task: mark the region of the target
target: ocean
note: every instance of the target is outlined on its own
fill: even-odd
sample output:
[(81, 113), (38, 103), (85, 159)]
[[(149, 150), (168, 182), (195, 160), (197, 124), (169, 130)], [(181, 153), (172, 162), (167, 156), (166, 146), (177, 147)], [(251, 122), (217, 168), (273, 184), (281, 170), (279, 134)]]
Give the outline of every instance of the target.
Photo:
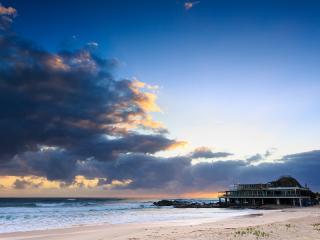
[[(157, 207), (153, 205), (154, 200), (119, 199), (111, 198), (106, 199), (80, 198), (12, 198), (8, 199), (4, 198), (0, 199), (0, 233), (16, 232), (38, 230), (65, 228), (83, 225), (110, 224), (158, 222), (164, 222), (173, 221), (180, 222), (191, 221), (195, 224), (207, 221), (212, 221), (230, 217), (250, 214), (256, 211), (251, 209), (238, 210), (218, 208), (213, 208), (183, 209), (168, 207)], [(200, 200), (198, 199), (193, 201), (215, 202), (217, 199), (207, 200)]]

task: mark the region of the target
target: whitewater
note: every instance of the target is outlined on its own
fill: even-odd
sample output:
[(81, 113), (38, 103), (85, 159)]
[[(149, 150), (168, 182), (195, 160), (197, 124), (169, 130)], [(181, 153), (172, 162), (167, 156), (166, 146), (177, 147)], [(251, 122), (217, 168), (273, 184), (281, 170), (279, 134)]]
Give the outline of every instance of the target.
[[(181, 209), (169, 207), (157, 207), (153, 205), (154, 200), (120, 199), (64, 199), (27, 199), (0, 199), (0, 233), (18, 232), (64, 228), (86, 225), (109, 224), (137, 223), (168, 222), (181, 222), (192, 221), (193, 224), (199, 224), (208, 221), (214, 221), (230, 217), (241, 216), (256, 213), (258, 210), (243, 209), (239, 210), (216, 208)], [(196, 201), (215, 202), (217, 199), (207, 200), (197, 200)]]

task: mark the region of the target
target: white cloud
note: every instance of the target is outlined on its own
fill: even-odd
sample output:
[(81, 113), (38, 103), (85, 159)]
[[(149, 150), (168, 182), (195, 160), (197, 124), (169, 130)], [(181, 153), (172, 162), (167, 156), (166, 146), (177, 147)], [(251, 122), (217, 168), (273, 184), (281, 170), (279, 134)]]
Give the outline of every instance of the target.
[(193, 2), (185, 2), (184, 7), (186, 10), (189, 10), (195, 6), (195, 5), (200, 3), (200, 1), (195, 1)]

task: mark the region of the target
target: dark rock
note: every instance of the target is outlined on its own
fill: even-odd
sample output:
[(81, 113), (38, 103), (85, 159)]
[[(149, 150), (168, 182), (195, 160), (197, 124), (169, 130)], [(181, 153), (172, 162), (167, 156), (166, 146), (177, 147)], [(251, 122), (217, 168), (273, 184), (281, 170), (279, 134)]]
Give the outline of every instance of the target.
[(160, 201), (152, 203), (156, 206), (173, 206), (173, 201), (171, 200), (162, 200)]
[(222, 207), (218, 204), (220, 203), (206, 203), (196, 202), (181, 200), (162, 200), (160, 201), (152, 203), (156, 206), (172, 206), (175, 208), (215, 208)]

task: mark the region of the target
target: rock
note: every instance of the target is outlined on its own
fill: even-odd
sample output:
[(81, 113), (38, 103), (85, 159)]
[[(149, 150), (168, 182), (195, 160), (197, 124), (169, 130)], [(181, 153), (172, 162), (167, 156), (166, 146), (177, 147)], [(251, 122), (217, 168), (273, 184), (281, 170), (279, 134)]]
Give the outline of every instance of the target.
[(162, 200), (160, 201), (152, 203), (156, 206), (172, 206), (175, 208), (217, 208), (222, 207), (218, 204), (220, 203), (205, 203), (195, 202), (180, 200)]
[(156, 206), (173, 206), (173, 201), (169, 200), (162, 200), (160, 201), (152, 203)]

